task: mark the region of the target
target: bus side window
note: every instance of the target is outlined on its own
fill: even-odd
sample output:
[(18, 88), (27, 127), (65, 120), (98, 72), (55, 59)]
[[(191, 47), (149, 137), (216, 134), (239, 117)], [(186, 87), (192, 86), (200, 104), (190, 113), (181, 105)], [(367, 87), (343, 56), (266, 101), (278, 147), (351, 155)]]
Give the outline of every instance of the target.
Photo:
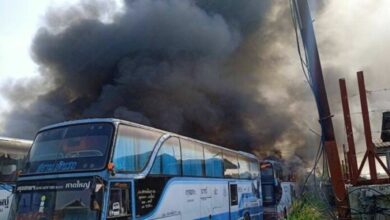
[(111, 185), (108, 211), (108, 215), (107, 218), (110, 219), (128, 219), (131, 215), (131, 210), (129, 188), (129, 184), (127, 183), (115, 183)]
[(118, 131), (117, 139), (116, 140), (113, 158), (113, 162), (115, 166), (116, 171), (121, 172), (138, 172), (144, 169), (146, 165), (153, 150), (154, 146), (160, 137), (162, 133), (157, 132), (129, 126), (124, 125), (120, 125)]
[(248, 159), (244, 157), (240, 156), (238, 157), (239, 167), (239, 177), (242, 179), (249, 179), (253, 176), (251, 176), (250, 167), (250, 163)]
[(171, 137), (163, 143), (154, 162), (153, 166), (150, 173), (152, 174), (175, 175), (180, 175), (181, 173), (181, 168), (180, 163), (181, 159), (180, 148), (180, 144), (178, 138), (174, 137)]
[(256, 160), (252, 160), (250, 163), (250, 171), (253, 179), (254, 178), (258, 177), (261, 175), (259, 174), (260, 170), (259, 165), (257, 161)]
[(186, 140), (181, 138), (182, 157), (183, 175), (186, 176), (203, 176), (204, 172), (203, 171), (203, 146), (195, 142)]
[(237, 154), (226, 151), (223, 152), (224, 164), (224, 173), (225, 177), (230, 178), (237, 178), (239, 177), (238, 170), (238, 165)]
[(205, 161), (205, 173), (207, 177), (223, 177), (223, 166), (222, 151), (219, 149), (215, 149), (211, 147), (206, 146), (204, 147)]

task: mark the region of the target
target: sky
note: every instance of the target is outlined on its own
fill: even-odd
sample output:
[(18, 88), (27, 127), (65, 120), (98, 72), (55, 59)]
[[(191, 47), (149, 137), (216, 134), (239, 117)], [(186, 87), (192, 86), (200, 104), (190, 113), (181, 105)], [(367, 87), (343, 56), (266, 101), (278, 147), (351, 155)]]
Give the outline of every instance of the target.
[[(331, 107), (335, 114), (334, 121), (336, 132), (340, 143), (345, 143), (344, 127), (339, 98), (338, 83), (338, 78), (342, 77), (346, 78), (351, 98), (350, 97), (351, 112), (355, 112), (353, 119), (356, 143), (363, 143), (360, 109), (357, 93), (356, 78), (356, 71), (365, 70), (367, 90), (378, 90), (389, 87), (390, 76), (387, 72), (390, 68), (388, 60), (390, 48), (390, 0), (379, 0), (375, 1), (369, 0), (322, 0), (322, 10), (314, 12), (314, 24)], [(31, 42), (39, 27), (43, 26), (45, 22), (45, 13), (49, 7), (62, 7), (79, 1), (76, 0), (41, 0), (37, 1), (19, 0), (0, 0), (0, 86), (12, 83), (19, 79), (33, 78), (39, 75), (38, 67), (31, 58), (30, 53)], [(282, 89), (291, 82), (303, 81), (304, 77), (299, 69), (296, 45), (290, 42), (275, 42), (272, 56), (278, 53), (278, 58), (284, 51), (287, 58), (282, 58), (283, 62), (276, 63), (281, 66), (277, 71), (284, 72), (285, 82), (275, 81), (278, 85), (272, 83), (259, 89), (268, 97), (271, 104), (278, 105), (292, 98), (287, 90)], [(372, 122), (373, 137), (378, 140), (381, 120), (380, 110), (388, 110), (390, 105), (387, 92), (375, 92), (368, 95), (371, 110), (379, 110), (370, 114)], [(312, 110), (311, 114), (307, 114), (302, 120), (306, 127), (310, 127), (318, 132), (317, 112)], [(313, 100), (300, 100), (297, 96), (297, 102), (288, 107), (295, 112), (302, 108), (311, 108)], [(0, 92), (0, 114), (10, 108)], [(279, 14), (276, 6), (273, 10), (275, 17), (270, 16), (270, 24), (275, 20), (276, 26)], [(358, 156), (363, 154), (364, 146), (357, 144)], [(317, 1), (312, 0), (310, 5), (315, 9)], [(288, 4), (288, 0), (279, 2), (281, 4)], [(305, 92), (309, 92), (306, 84)], [(287, 143), (281, 143), (284, 147)]]
[[(30, 77), (37, 74), (37, 67), (31, 59), (29, 53), (29, 49), (31, 40), (39, 25), (40, 19), (44, 12), (50, 1), (36, 1), (40, 4), (30, 1), (24, 1), (20, 0), (12, 1), (1, 0), (0, 3), (0, 13), (2, 18), (0, 22), (0, 83), (6, 83), (12, 78)], [(8, 108), (0, 94), (0, 109)]]
[[(37, 1), (29, 0), (14, 0), (10, 1), (6, 0), (0, 0), (0, 13), (1, 17), (0, 22), (0, 84), (6, 84), (18, 79), (30, 78), (39, 75), (38, 67), (32, 59), (30, 55), (30, 48), (32, 40), (38, 29), (40, 27), (44, 24), (45, 13), (49, 7), (62, 7), (66, 5), (74, 4), (78, 0), (41, 0)], [(7, 110), (9, 106), (0, 93), (0, 111)]]
[[(33, 77), (39, 74), (37, 69), (38, 67), (30, 57), (30, 47), (32, 39), (38, 28), (38, 27), (42, 25), (44, 14), (49, 5), (67, 2), (64, 0), (59, 1), (47, 0), (32, 1), (22, 0), (13, 0), (15, 1), (0, 0), (0, 12), (1, 16), (0, 23), (0, 84), (9, 83), (10, 80), (28, 77)], [(0, 94), (0, 110), (7, 109), (8, 105)]]

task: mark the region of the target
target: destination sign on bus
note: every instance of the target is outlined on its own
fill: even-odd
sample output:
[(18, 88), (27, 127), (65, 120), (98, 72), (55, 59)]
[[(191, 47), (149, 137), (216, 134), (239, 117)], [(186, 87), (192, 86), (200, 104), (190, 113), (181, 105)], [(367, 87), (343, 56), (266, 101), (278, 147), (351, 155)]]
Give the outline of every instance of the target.
[(73, 161), (66, 162), (64, 161), (55, 161), (57, 162), (49, 163), (41, 163), (38, 167), (36, 171), (37, 172), (46, 172), (63, 171), (68, 171), (76, 169), (77, 165), (77, 162)]
[(77, 179), (71, 179), (73, 180), (55, 181), (40, 182), (30, 183), (25, 183), (21, 185), (17, 185), (16, 190), (16, 191), (20, 192), (31, 191), (35, 191), (66, 190), (83, 190), (90, 189), (93, 184), (94, 181), (90, 179), (81, 179), (83, 180)]

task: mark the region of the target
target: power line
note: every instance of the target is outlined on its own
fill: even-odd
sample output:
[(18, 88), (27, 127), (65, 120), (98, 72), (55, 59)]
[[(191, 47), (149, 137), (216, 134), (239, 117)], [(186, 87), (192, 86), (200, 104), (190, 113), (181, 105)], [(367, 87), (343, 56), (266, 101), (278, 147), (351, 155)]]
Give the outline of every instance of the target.
[(372, 90), (366, 90), (366, 93), (369, 94), (377, 93), (382, 92), (389, 92), (390, 90), (390, 88), (380, 88), (382, 89)]
[[(366, 90), (366, 94), (371, 95), (375, 94), (376, 93), (385, 92), (389, 92), (390, 90), (390, 88), (381, 88), (383, 89), (371, 90)], [(354, 93), (354, 94), (347, 96), (350, 98), (354, 98), (360, 95), (358, 93)]]
[(302, 54), (300, 44), (297, 28), (297, 20), (296, 15), (294, 12), (292, 4), (292, 0), (289, 1), (290, 5), (291, 17), (294, 28), (295, 35), (296, 39), (297, 49), (299, 56), (302, 70), (307, 82), (309, 85), (312, 91), (313, 91), (312, 81), (310, 76), (311, 75), (306, 72), (309, 68), (307, 64), (307, 55), (305, 52), (305, 59), (302, 58)]

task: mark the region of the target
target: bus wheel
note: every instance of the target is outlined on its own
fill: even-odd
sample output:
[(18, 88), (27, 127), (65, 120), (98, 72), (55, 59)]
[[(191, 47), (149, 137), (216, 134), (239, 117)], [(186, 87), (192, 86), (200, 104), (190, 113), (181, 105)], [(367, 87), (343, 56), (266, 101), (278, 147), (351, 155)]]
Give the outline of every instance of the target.
[(244, 220), (250, 220), (251, 219), (249, 213), (245, 213), (244, 216)]

